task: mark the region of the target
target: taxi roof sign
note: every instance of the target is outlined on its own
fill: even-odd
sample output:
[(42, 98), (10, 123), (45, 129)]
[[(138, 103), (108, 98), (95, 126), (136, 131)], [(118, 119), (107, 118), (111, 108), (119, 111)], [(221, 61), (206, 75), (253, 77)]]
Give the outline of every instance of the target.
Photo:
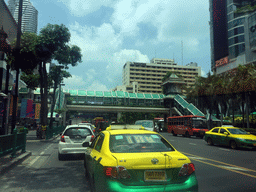
[(146, 130), (145, 129), (142, 125), (111, 125), (105, 130), (114, 130), (129, 129), (142, 130)]

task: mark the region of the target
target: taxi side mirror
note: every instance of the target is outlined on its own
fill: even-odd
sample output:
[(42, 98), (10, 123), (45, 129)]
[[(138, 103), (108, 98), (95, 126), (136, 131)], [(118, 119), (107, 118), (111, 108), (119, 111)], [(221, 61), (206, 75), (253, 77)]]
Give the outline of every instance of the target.
[(84, 147), (89, 147), (90, 146), (89, 142), (85, 142), (81, 145)]
[(224, 132), (225, 135), (229, 135), (229, 133), (228, 132)]

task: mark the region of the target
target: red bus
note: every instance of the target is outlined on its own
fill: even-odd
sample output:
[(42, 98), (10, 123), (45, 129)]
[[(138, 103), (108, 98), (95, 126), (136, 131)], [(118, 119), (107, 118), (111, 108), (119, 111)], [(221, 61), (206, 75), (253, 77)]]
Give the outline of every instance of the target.
[(167, 118), (168, 128), (168, 132), (173, 134), (174, 136), (181, 135), (185, 136), (186, 137), (195, 136), (203, 138), (204, 135), (206, 131), (208, 131), (206, 120), (207, 119), (203, 116), (200, 116), (189, 115), (185, 116), (175, 116), (169, 117)]

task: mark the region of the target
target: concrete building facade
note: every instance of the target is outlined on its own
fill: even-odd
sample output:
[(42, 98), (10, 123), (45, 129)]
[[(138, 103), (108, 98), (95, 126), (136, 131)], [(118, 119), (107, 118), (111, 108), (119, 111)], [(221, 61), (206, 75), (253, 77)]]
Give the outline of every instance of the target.
[(197, 67), (197, 63), (190, 63), (185, 66), (177, 65), (173, 59), (165, 59), (153, 58), (150, 63), (128, 62), (127, 61), (123, 67), (123, 77), (122, 81), (124, 86), (129, 86), (136, 81), (138, 84), (138, 93), (162, 93), (162, 80), (165, 75), (169, 71), (181, 76), (184, 80), (187, 86), (191, 86), (195, 83), (195, 79), (197, 76), (201, 76), (201, 67)]
[(215, 0), (210, 0), (210, 26), (211, 48), (211, 70), (216, 74), (220, 74), (236, 68), (240, 65), (254, 64), (256, 61), (256, 0), (225, 0), (221, 1)]
[[(22, 32), (26, 32), (37, 33), (38, 19), (38, 12), (29, 0), (23, 0), (22, 13), (22, 21), (21, 30)], [(19, 4), (19, 0), (8, 0), (8, 7), (10, 11), (17, 23), (18, 23), (18, 18)]]

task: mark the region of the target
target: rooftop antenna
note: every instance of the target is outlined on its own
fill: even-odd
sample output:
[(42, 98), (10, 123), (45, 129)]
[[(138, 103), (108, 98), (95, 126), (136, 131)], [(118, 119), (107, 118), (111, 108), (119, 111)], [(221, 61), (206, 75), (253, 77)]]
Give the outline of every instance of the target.
[(175, 63), (174, 52), (173, 54), (173, 60)]

